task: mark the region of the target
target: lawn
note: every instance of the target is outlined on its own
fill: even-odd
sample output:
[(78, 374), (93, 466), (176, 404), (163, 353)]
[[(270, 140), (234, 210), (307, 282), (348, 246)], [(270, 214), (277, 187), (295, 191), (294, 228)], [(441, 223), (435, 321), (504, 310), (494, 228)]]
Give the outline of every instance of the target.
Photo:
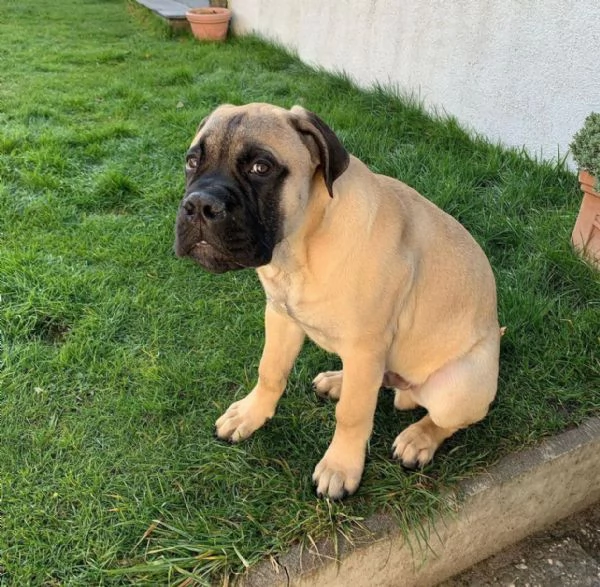
[[(300, 541), (310, 541), (338, 529), (348, 532), (375, 510), (389, 512), (405, 530), (442, 507), (442, 491), (506, 455), (600, 412), (600, 278), (570, 250), (569, 237), (580, 199), (575, 176), (562, 165), (544, 164), (467, 134), (454, 120), (428, 117), (417, 104), (377, 89), (362, 92), (343, 77), (312, 70), (284, 51), (251, 38), (235, 39), (220, 46), (200, 44), (188, 36), (172, 36), (143, 10), (119, 0), (3, 0), (0, 24), (0, 555), (0, 585), (179, 584), (191, 578), (210, 585)], [(489, 256), (498, 281), (500, 321), (509, 328), (503, 340), (499, 394), (487, 420), (453, 437), (423, 472), (408, 474), (388, 458), (392, 440), (416, 414), (393, 412), (391, 394), (381, 394), (363, 482), (357, 495), (340, 504), (316, 499), (309, 479), (334, 430), (333, 406), (319, 401), (309, 387), (313, 375), (339, 362), (307, 342), (274, 419), (247, 442), (232, 447), (213, 439), (214, 420), (253, 385), (262, 342), (263, 293), (252, 271), (213, 276), (172, 253), (174, 219), (183, 189), (183, 156), (199, 121), (220, 102), (270, 101), (287, 107), (299, 103), (319, 114), (336, 130), (348, 149), (377, 171), (403, 179), (457, 218), (474, 234)]]

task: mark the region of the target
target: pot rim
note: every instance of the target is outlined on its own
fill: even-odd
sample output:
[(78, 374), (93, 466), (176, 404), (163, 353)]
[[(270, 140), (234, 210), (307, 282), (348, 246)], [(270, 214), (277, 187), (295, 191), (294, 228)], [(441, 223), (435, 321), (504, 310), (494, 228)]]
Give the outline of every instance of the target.
[(227, 8), (215, 7), (203, 7), (199, 8), (191, 8), (186, 11), (186, 18), (191, 22), (197, 21), (214, 22), (221, 22), (225, 20), (229, 20), (231, 16), (231, 10)]

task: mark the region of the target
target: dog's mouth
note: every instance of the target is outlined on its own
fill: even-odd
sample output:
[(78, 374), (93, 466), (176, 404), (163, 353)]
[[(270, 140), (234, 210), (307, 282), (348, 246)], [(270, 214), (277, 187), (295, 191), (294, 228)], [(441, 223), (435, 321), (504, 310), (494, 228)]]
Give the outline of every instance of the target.
[(259, 267), (271, 261), (271, 251), (262, 240), (252, 239), (249, 234), (232, 223), (209, 230), (204, 226), (188, 222), (184, 216), (180, 214), (176, 223), (174, 250), (177, 257), (187, 257), (208, 271), (216, 273)]
[(214, 246), (210, 244), (205, 240), (200, 240), (192, 245), (189, 250), (188, 254), (195, 249), (197, 249), (205, 251), (216, 250)]
[(189, 257), (202, 266), (212, 272), (223, 272), (232, 270), (248, 268), (250, 265), (245, 264), (231, 255), (223, 251), (218, 247), (204, 239), (202, 239), (192, 244), (181, 256), (185, 256)]
[(193, 253), (194, 249), (203, 253), (213, 254), (219, 257), (230, 261), (236, 263), (240, 264), (240, 266), (244, 266), (242, 264), (237, 262), (231, 255), (223, 251), (216, 246), (203, 239), (193, 244), (188, 255)]

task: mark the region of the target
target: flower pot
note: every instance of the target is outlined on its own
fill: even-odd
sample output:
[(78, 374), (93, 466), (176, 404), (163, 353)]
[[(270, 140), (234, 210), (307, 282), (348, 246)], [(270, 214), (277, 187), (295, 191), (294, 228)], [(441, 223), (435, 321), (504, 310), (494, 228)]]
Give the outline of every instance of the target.
[(200, 8), (191, 9), (186, 12), (186, 17), (191, 27), (192, 32), (196, 38), (201, 40), (218, 41), (223, 41), (226, 37), (229, 23), (231, 16), (231, 12), (228, 8), (208, 7)]
[(576, 249), (580, 250), (582, 254), (600, 269), (600, 194), (595, 191), (596, 178), (587, 172), (582, 170), (579, 174), (579, 180), (581, 188), (584, 193), (577, 219), (572, 234), (572, 242)]

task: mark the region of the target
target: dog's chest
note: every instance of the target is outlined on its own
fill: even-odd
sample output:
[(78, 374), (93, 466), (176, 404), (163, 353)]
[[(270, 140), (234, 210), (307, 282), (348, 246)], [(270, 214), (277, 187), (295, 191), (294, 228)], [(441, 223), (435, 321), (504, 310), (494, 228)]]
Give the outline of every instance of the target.
[(288, 280), (273, 280), (265, 279), (261, 275), (261, 281), (265, 290), (268, 305), (276, 312), (289, 317), (299, 324), (308, 336), (317, 344), (329, 352), (336, 352), (336, 337), (335, 319), (327, 303), (316, 299), (312, 299), (306, 295), (306, 289)]
[(337, 352), (335, 329), (330, 321), (316, 309), (309, 306), (290, 304), (267, 298), (267, 302), (277, 312), (288, 316), (301, 326), (308, 337), (325, 350), (329, 352)]

